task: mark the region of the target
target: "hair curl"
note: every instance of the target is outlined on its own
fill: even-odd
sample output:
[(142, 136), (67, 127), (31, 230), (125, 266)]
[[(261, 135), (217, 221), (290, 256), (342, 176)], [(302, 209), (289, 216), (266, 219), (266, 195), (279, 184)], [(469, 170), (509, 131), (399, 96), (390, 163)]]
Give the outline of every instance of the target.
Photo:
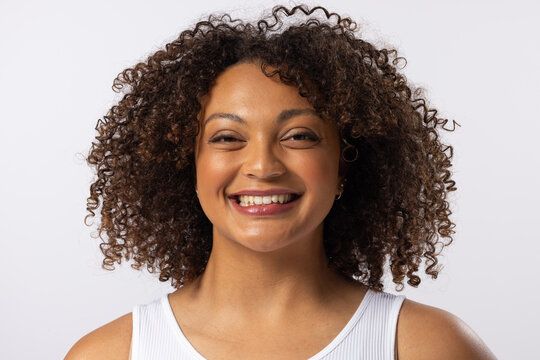
[[(417, 273), (424, 259), (427, 274), (436, 279), (440, 269), (437, 258), (443, 248), (452, 242), (455, 224), (451, 221), (447, 193), (456, 189), (450, 171), (453, 148), (440, 142), (437, 127), (445, 129), (446, 119), (437, 118), (437, 110), (428, 107), (422, 90), (414, 87), (396, 70), (407, 62), (393, 49), (381, 49), (355, 36), (358, 24), (324, 8), (299, 5), (291, 9), (281, 6), (274, 7), (271, 14), (253, 23), (232, 19), (229, 14), (211, 15), (143, 61), (121, 72), (114, 81), (113, 89), (125, 94), (96, 125), (96, 141), (92, 143), (87, 162), (96, 169), (97, 179), (91, 184), (85, 221), (101, 207), (101, 221), (98, 228), (104, 268), (111, 269), (123, 259), (132, 260), (132, 266), (138, 270), (145, 265), (150, 272), (158, 272), (160, 281), (171, 280), (173, 286), (178, 287), (193, 280), (204, 271), (212, 246), (212, 225), (205, 215), (195, 195), (194, 141), (199, 129), (198, 114), (201, 108), (200, 99), (208, 92), (217, 76), (230, 65), (244, 61), (258, 60), (266, 76), (278, 75), (285, 84), (294, 84), (320, 115), (337, 123), (341, 139), (341, 172), (346, 175), (345, 195), (335, 203), (324, 221), (324, 247), (330, 264), (346, 277), (378, 290), (383, 290), (382, 278), (387, 261), (397, 290), (402, 290), (405, 275), (409, 285), (417, 287), (421, 281)], [(299, 16), (304, 17), (304, 21), (289, 21)]]

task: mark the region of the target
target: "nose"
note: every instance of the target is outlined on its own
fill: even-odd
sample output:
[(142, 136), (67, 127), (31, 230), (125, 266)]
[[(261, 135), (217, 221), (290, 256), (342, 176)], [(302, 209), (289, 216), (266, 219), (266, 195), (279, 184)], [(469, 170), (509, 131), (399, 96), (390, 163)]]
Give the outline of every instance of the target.
[(261, 142), (259, 143), (251, 143), (246, 149), (246, 156), (242, 168), (242, 173), (249, 178), (253, 178), (266, 179), (278, 177), (286, 172), (286, 168), (285, 166), (270, 144)]

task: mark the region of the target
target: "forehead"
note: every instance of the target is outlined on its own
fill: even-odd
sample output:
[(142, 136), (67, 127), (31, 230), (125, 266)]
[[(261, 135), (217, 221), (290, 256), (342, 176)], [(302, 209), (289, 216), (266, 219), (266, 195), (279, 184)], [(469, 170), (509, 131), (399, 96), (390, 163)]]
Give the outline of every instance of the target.
[(217, 112), (233, 112), (242, 117), (259, 116), (269, 116), (274, 117), (285, 109), (313, 109), (312, 105), (303, 97), (299, 95), (297, 86), (282, 84), (277, 75), (271, 78), (264, 75), (258, 63), (241, 63), (229, 67), (217, 77), (215, 83), (205, 98), (202, 104), (203, 120)]

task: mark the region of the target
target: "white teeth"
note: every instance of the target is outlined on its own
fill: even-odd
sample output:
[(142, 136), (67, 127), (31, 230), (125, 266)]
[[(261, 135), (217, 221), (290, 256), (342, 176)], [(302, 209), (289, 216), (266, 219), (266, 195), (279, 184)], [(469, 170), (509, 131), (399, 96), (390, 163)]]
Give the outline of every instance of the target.
[(283, 204), (289, 202), (292, 196), (291, 194), (278, 194), (280, 195), (274, 194), (276, 195), (262, 196), (254, 196), (242, 195), (238, 196), (239, 204), (241, 206), (266, 205), (273, 203), (279, 203)]

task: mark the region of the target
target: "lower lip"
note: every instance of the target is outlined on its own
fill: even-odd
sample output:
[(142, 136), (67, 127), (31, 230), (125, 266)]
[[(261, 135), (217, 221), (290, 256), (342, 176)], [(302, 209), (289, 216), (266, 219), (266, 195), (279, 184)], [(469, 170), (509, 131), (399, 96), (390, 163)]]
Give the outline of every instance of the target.
[(298, 202), (301, 196), (292, 201), (286, 204), (280, 204), (274, 203), (266, 205), (240, 206), (235, 198), (231, 199), (230, 200), (235, 208), (240, 212), (247, 215), (254, 216), (266, 216), (280, 214), (289, 210), (295, 206)]

